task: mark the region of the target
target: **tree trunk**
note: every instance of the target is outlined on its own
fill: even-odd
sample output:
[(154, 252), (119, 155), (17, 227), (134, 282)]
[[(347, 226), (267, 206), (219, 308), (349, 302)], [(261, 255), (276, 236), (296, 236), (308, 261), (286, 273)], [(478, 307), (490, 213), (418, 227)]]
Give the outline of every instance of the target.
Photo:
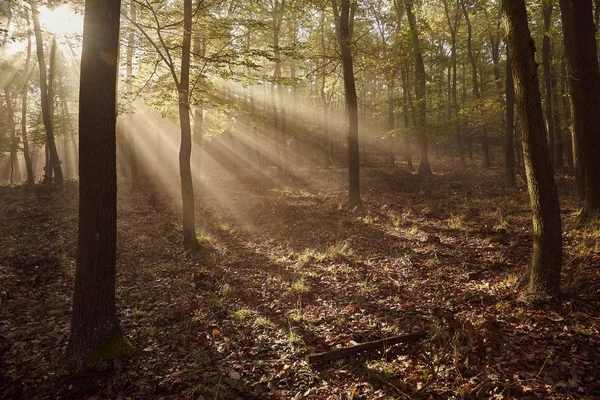
[(543, 10), (544, 32), (542, 51), (542, 61), (544, 78), (545, 96), (545, 112), (547, 132), (548, 136), (549, 150), (552, 163), (554, 164), (555, 140), (555, 130), (553, 112), (551, 66), (552, 59), (550, 35), (551, 25), (551, 20), (553, 8), (553, 0), (543, 0)]
[(574, 134), (580, 153), (585, 185), (583, 207), (580, 217), (580, 222), (586, 222), (596, 220), (600, 215), (600, 159), (596, 153), (600, 147), (600, 113), (597, 108), (600, 103), (600, 78), (592, 6), (591, 1), (577, 0), (560, 0), (561, 16), (563, 27), (564, 45), (569, 67), (570, 92), (572, 101)]
[(352, 38), (352, 28), (354, 12), (355, 3), (351, 8), (350, 0), (342, 0), (338, 11), (337, 0), (331, 0), (333, 9), (338, 43), (340, 48), (343, 71), (343, 77), (346, 99), (346, 105), (348, 117), (348, 160), (349, 182), (349, 190), (348, 203), (350, 208), (359, 207), (362, 205), (360, 194), (360, 167), (358, 129), (358, 113), (357, 98), (353, 65), (353, 60), (350, 45)]
[[(402, 70), (403, 97), (403, 118), (405, 130), (408, 131), (409, 125), (409, 98), (410, 94), (409, 91), (408, 72), (408, 68)], [(414, 170), (412, 162), (412, 157), (410, 149), (410, 138), (407, 132), (406, 132), (404, 138), (404, 158), (411, 172)]]
[(562, 237), (560, 211), (557, 191), (552, 171), (552, 167), (545, 135), (544, 123), (536, 64), (534, 56), (535, 46), (528, 27), (526, 6), (524, 0), (502, 0), (502, 6), (505, 17), (506, 28), (515, 87), (517, 109), (523, 124), (522, 139), (527, 179), (533, 218), (533, 249), (528, 278), (528, 290), (534, 294), (555, 297), (560, 294), (560, 277), (562, 258)]
[(417, 117), (415, 121), (418, 131), (418, 138), (420, 154), (420, 162), (418, 172), (420, 176), (432, 175), (428, 154), (428, 139), (426, 131), (426, 80), (424, 64), (416, 19), (413, 10), (413, 0), (405, 1), (406, 11), (412, 38), (413, 54), (415, 61), (415, 79), (416, 77), (415, 94), (418, 108)]
[(564, 150), (564, 134), (562, 124), (561, 110), (560, 109), (558, 75), (555, 68), (551, 68), (552, 104), (552, 113), (554, 121), (555, 140), (554, 153), (554, 164), (557, 169), (561, 169), (564, 168), (564, 162), (563, 158)]
[(14, 117), (14, 113), (11, 96), (10, 95), (10, 85), (4, 89), (4, 92), (7, 110), (10, 136), (10, 146), (9, 169), (9, 180), (10, 184), (21, 181), (20, 172), (20, 167), (18, 162), (17, 153), (18, 144), (17, 143), (17, 138), (16, 127)]
[(31, 0), (30, 3), (32, 11), (32, 16), (36, 40), (36, 44), (40, 76), (41, 103), (43, 123), (45, 127), (46, 137), (49, 153), (49, 165), (52, 169), (54, 173), (56, 184), (63, 184), (63, 176), (55, 142), (52, 117), (52, 109), (50, 104), (53, 100), (49, 95), (45, 60), (43, 48), (43, 42), (38, 13), (37, 4), (36, 0)]
[(114, 358), (129, 356), (132, 352), (131, 346), (122, 335), (116, 314), (115, 295), (116, 269), (116, 219), (117, 215), (116, 152), (116, 95), (120, 0), (87, 0), (85, 5), (79, 114), (80, 146), (79, 220), (77, 262), (70, 340), (67, 349), (67, 357), (73, 367), (95, 366)]
[(192, 147), (191, 136), (190, 110), (189, 99), (189, 77), (191, 49), (192, 5), (192, 0), (184, 0), (184, 18), (181, 69), (181, 78), (178, 86), (179, 102), (179, 111), (181, 134), (181, 141), (179, 155), (179, 164), (182, 194), (184, 246), (187, 250), (196, 251), (200, 249), (200, 245), (197, 239), (195, 229), (195, 216), (193, 183), (190, 160)]
[[(128, 167), (130, 173), (131, 183), (131, 188), (132, 192), (137, 192), (140, 188), (140, 184), (137, 157), (137, 151), (135, 143), (135, 136), (133, 122), (132, 120), (133, 116), (127, 114), (126, 118), (124, 131), (126, 143), (125, 147)], [(135, 49), (135, 34), (132, 26), (130, 28), (127, 45), (126, 64), (126, 73), (127, 91), (131, 96), (133, 92), (132, 80), (133, 78), (133, 57)], [(137, 19), (137, 15), (134, 0), (129, 0), (129, 8), (130, 18), (133, 23), (135, 23)]]
[(31, 62), (31, 49), (32, 45), (31, 40), (31, 35), (29, 15), (26, 9), (24, 9), (24, 15), (27, 25), (27, 45), (25, 66), (23, 72), (23, 79), (21, 89), (21, 139), (23, 143), (23, 151), (27, 174), (27, 186), (33, 186), (35, 182), (27, 134), (27, 101), (29, 85), (28, 83), (32, 73)]
[(395, 84), (394, 77), (390, 76), (388, 83), (388, 130), (389, 130), (387, 139), (388, 143), (388, 147), (387, 151), (388, 159), (391, 167), (394, 167), (395, 160), (394, 149), (394, 141), (395, 135), (393, 131), (395, 127), (394, 102), (394, 96)]
[(505, 137), (505, 173), (507, 186), (512, 187), (516, 187), (515, 158), (515, 153), (513, 140), (514, 136), (514, 107), (515, 97), (513, 77), (512, 72), (510, 51), (507, 51), (506, 70), (506, 114)]

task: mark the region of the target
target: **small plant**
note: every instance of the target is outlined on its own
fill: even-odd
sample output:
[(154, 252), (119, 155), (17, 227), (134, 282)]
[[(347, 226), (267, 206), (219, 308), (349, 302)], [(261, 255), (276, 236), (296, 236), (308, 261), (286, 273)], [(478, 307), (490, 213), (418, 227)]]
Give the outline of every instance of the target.
[(291, 294), (294, 295), (303, 295), (307, 294), (310, 290), (310, 288), (308, 284), (302, 278), (297, 281), (293, 283), (290, 289)]
[(424, 264), (428, 267), (433, 267), (438, 266), (441, 264), (440, 260), (436, 257), (432, 257), (427, 260), (426, 260)]
[(293, 309), (295, 310), (291, 310), (288, 315), (289, 320), (296, 324), (301, 324), (304, 318), (304, 317), (301, 311), (297, 309)]
[(313, 249), (307, 248), (299, 255), (298, 260), (298, 264), (303, 267), (309, 265), (313, 262), (317, 261), (318, 262), (323, 261), (325, 257), (326, 256), (322, 254)]
[(232, 314), (233, 318), (239, 321), (244, 321), (248, 319), (252, 314), (251, 310), (247, 308), (242, 308), (238, 310), (237, 310)]
[(255, 326), (261, 328), (266, 328), (271, 326), (273, 324), (272, 323), (268, 318), (261, 316), (260, 316), (256, 318), (253, 324)]
[(198, 239), (200, 242), (201, 243), (212, 243), (214, 239), (212, 237), (210, 234), (203, 232), (199, 235)]
[(418, 225), (415, 224), (410, 227), (409, 232), (414, 235), (418, 235), (418, 234), (422, 233)]
[(297, 347), (301, 347), (305, 346), (305, 343), (301, 335), (297, 333), (295, 329), (291, 328), (289, 332), (288, 339), (289, 342), (292, 346)]
[(326, 257), (331, 260), (339, 260), (344, 259), (352, 255), (353, 252), (349, 245), (348, 241), (338, 241), (329, 247), (326, 253)]
[(233, 287), (227, 283), (226, 283), (222, 285), (219, 290), (220, 294), (224, 297), (228, 297), (232, 295), (234, 291)]
[(362, 281), (358, 283), (358, 293), (363, 296), (367, 296), (371, 294), (375, 289), (373, 284), (367, 278)]
[(452, 215), (447, 221), (447, 225), (450, 229), (455, 230), (461, 230), (465, 228), (464, 222), (462, 218), (463, 217)]

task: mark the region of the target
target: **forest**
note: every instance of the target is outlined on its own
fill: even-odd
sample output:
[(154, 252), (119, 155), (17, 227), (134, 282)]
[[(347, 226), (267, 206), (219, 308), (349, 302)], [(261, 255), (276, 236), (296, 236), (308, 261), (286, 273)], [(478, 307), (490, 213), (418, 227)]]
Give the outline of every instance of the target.
[(0, 399), (573, 399), (600, 399), (600, 156), (600, 0), (0, 0)]

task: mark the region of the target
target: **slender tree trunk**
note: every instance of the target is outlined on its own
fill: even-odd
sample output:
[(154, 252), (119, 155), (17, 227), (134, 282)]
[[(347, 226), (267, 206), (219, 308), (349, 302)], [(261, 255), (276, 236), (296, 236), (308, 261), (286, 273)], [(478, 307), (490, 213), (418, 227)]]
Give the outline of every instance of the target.
[[(135, 143), (135, 135), (132, 115), (125, 115), (125, 125), (124, 134), (126, 142), (125, 146), (126, 150), (127, 162), (131, 180), (131, 188), (132, 192), (137, 192), (140, 188), (140, 183), (137, 156), (137, 151)], [(133, 27), (130, 26), (127, 42), (126, 64), (126, 73), (127, 91), (131, 96), (133, 92), (132, 78), (133, 80), (133, 57), (135, 49), (135, 33)], [(129, 0), (129, 12), (131, 21), (135, 23), (137, 19), (137, 15), (134, 0)]]
[(48, 85), (46, 73), (46, 67), (43, 46), (42, 32), (41, 31), (36, 0), (31, 0), (30, 3), (32, 11), (32, 17), (33, 21), (40, 75), (41, 104), (43, 121), (46, 133), (46, 140), (49, 152), (49, 165), (54, 173), (56, 184), (63, 184), (63, 176), (59, 158), (55, 142), (52, 117), (52, 109), (50, 104), (53, 100), (50, 96), (48, 89)]
[(395, 106), (394, 98), (395, 84), (394, 77), (390, 76), (388, 84), (388, 128), (389, 132), (387, 137), (388, 145), (387, 153), (389, 162), (391, 167), (394, 167), (395, 160), (394, 149), (394, 143), (395, 135), (393, 131), (395, 127), (394, 104)]
[(583, 208), (580, 218), (580, 222), (587, 222), (597, 220), (600, 216), (600, 160), (597, 153), (600, 148), (600, 113), (597, 108), (600, 103), (600, 75), (598, 63), (597, 47), (591, 2), (582, 0), (560, 0), (561, 13), (565, 51), (569, 65), (569, 79), (572, 104), (574, 133), (578, 148), (580, 152), (584, 178), (584, 195)]
[[(326, 168), (329, 168), (333, 154), (330, 149), (333, 145), (333, 141), (330, 137), (329, 129), (328, 112), (329, 107), (326, 90), (327, 66), (327, 59), (323, 57), (322, 64), (322, 71), (320, 92), (323, 109), (323, 118), (322, 123), (323, 127), (324, 157), (324, 163)], [(321, 30), (320, 35), (320, 45), (322, 54), (326, 55), (325, 30), (325, 10), (323, 10), (321, 14), (320, 23)]]
[(32, 47), (30, 21), (28, 11), (24, 8), (24, 15), (27, 25), (27, 45), (25, 66), (23, 72), (23, 80), (21, 84), (21, 139), (23, 143), (23, 151), (27, 174), (27, 186), (34, 186), (35, 181), (27, 134), (27, 107), (28, 103), (27, 101), (29, 85), (29, 80), (32, 74), (31, 61), (31, 55)]
[(342, 0), (338, 11), (337, 0), (331, 0), (333, 9), (337, 36), (341, 54), (348, 120), (348, 159), (349, 181), (349, 192), (348, 201), (349, 207), (360, 207), (362, 203), (360, 195), (360, 166), (359, 149), (358, 126), (358, 111), (357, 98), (353, 65), (353, 60), (350, 45), (352, 38), (352, 28), (354, 12), (349, 0)]
[(514, 86), (511, 63), (511, 56), (510, 51), (507, 51), (506, 70), (506, 115), (505, 138), (505, 173), (507, 186), (512, 187), (516, 187), (515, 158), (515, 153), (513, 140), (514, 136), (514, 107), (515, 97)]
[(554, 121), (555, 140), (554, 155), (554, 163), (556, 168), (560, 169), (564, 168), (564, 162), (563, 158), (564, 150), (564, 134), (562, 124), (561, 110), (560, 109), (558, 75), (556, 69), (551, 67), (552, 105), (552, 113)]
[(7, 110), (10, 136), (10, 146), (9, 169), (9, 180), (10, 184), (21, 181), (20, 172), (20, 167), (18, 162), (17, 153), (18, 143), (17, 138), (16, 127), (14, 117), (14, 113), (12, 101), (10, 94), (10, 85), (4, 89), (4, 92)]
[(515, 86), (517, 109), (523, 124), (523, 144), (526, 172), (533, 218), (533, 249), (528, 278), (528, 290), (536, 294), (557, 297), (560, 292), (560, 276), (562, 260), (562, 237), (560, 211), (557, 191), (552, 171), (552, 167), (546, 140), (537, 73), (537, 67), (534, 56), (535, 46), (528, 27), (527, 14), (524, 0), (502, 0), (502, 6), (505, 17), (506, 28)]
[(195, 224), (194, 192), (190, 160), (192, 147), (191, 136), (190, 110), (189, 99), (189, 73), (190, 67), (191, 45), (192, 13), (192, 0), (184, 0), (184, 18), (181, 69), (181, 78), (178, 86), (179, 102), (179, 111), (181, 134), (181, 141), (179, 155), (179, 163), (181, 186), (183, 209), (183, 222), (184, 246), (187, 250), (196, 251), (200, 249), (200, 245), (196, 237)]
[[(408, 131), (409, 125), (409, 97), (410, 95), (409, 90), (408, 73), (408, 69), (404, 68), (402, 73), (403, 95), (403, 118), (405, 131)], [(407, 132), (404, 136), (404, 142), (403, 146), (404, 150), (404, 158), (411, 172), (414, 170), (412, 162), (412, 157), (410, 149), (410, 138)]]
[(80, 146), (79, 220), (77, 262), (70, 340), (67, 349), (67, 358), (73, 367), (91, 366), (112, 359), (132, 355), (131, 345), (122, 335), (116, 313), (115, 296), (116, 272), (116, 219), (117, 215), (116, 148), (116, 102), (117, 64), (106, 60), (117, 60), (119, 31), (120, 0), (87, 0), (85, 7), (79, 112)]
[(555, 139), (555, 130), (553, 112), (551, 66), (552, 60), (550, 34), (551, 26), (551, 20), (553, 9), (553, 0), (543, 0), (543, 10), (544, 34), (542, 50), (542, 60), (544, 78), (545, 98), (545, 110), (546, 124), (548, 136), (549, 150), (551, 159), (554, 165)]
[(413, 12), (413, 0), (407, 0), (405, 3), (407, 17), (412, 38), (413, 50), (413, 54), (415, 61), (415, 77), (416, 79), (415, 92), (418, 110), (415, 122), (418, 130), (418, 138), (420, 153), (420, 162), (418, 172), (420, 176), (432, 175), (428, 154), (428, 139), (426, 131), (426, 77), (418, 29), (415, 16)]

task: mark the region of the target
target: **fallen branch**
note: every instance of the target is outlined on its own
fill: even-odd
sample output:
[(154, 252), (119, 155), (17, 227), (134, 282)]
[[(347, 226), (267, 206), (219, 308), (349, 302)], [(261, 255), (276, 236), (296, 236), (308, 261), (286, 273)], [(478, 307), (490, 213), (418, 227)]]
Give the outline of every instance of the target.
[(427, 336), (427, 332), (423, 331), (421, 331), (411, 334), (401, 335), (364, 343), (349, 347), (332, 350), (327, 352), (309, 355), (305, 358), (308, 364), (312, 364), (345, 358), (360, 352), (385, 348), (392, 345), (400, 343), (411, 343), (419, 341)]

